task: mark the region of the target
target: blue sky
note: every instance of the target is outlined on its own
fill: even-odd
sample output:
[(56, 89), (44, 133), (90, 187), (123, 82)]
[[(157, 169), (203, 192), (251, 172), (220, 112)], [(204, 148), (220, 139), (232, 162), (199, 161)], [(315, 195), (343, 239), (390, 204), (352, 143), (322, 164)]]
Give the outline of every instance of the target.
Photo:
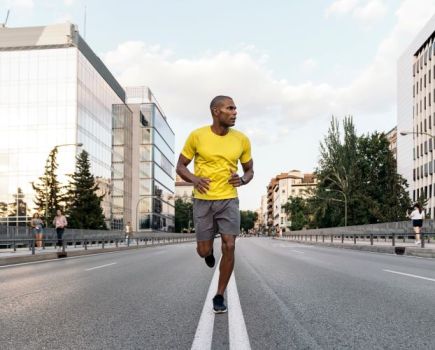
[(86, 40), (108, 66), (123, 85), (146, 85), (151, 88), (165, 111), (176, 134), (176, 152), (178, 153), (189, 131), (210, 122), (208, 103), (217, 94), (232, 95), (240, 111), (236, 126), (251, 137), (256, 174), (254, 181), (240, 192), (242, 209), (256, 209), (271, 177), (279, 173), (295, 169), (312, 172), (317, 164), (320, 142), (328, 130), (331, 114), (340, 118), (349, 114), (353, 115), (358, 132), (389, 131), (396, 123), (396, 61), (413, 38), (435, 12), (435, 0), (357, 0), (293, 1), (287, 0), (253, 1), (213, 1), (201, 0), (122, 1), (71, 0), (59, 1), (37, 0), (0, 0), (0, 22), (5, 17), (7, 8), (11, 9), (8, 27), (54, 24), (68, 20), (78, 25), (80, 33), (84, 36), (84, 7), (87, 13)]

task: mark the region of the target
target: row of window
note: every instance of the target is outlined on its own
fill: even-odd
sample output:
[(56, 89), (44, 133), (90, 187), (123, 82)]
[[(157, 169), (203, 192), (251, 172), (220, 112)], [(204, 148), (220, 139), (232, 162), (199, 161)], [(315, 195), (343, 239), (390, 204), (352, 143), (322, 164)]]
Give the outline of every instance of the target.
[(428, 129), (432, 129), (432, 120), (433, 118), (433, 124), (435, 127), (435, 114), (434, 112), (433, 117), (430, 115), (422, 121), (420, 122), (420, 126), (417, 122), (416, 127), (417, 138), (419, 136), (418, 133), (427, 132)]
[(416, 62), (414, 63), (413, 68), (413, 75), (415, 76), (416, 73), (419, 73), (420, 70), (423, 69), (423, 65), (427, 65), (429, 59), (430, 61), (433, 54), (434, 56), (435, 54), (435, 40), (434, 42), (429, 44), (428, 47)]
[[(428, 73), (421, 77), (420, 76), (420, 80), (418, 80), (418, 77), (416, 82), (413, 86), (413, 97), (415, 97), (415, 95), (418, 95), (419, 91), (422, 92), (422, 88), (426, 88), (427, 83), (430, 84), (431, 82), (431, 70), (429, 69)], [(435, 80), (435, 66), (434, 64), (433, 71), (433, 77)]]
[(434, 87), (433, 94), (432, 96), (430, 92), (429, 92), (427, 97), (425, 96), (419, 101), (416, 102), (414, 110), (416, 115), (417, 115), (427, 109), (426, 108), (431, 106), (432, 98), (433, 95), (433, 101), (435, 104), (435, 89)]

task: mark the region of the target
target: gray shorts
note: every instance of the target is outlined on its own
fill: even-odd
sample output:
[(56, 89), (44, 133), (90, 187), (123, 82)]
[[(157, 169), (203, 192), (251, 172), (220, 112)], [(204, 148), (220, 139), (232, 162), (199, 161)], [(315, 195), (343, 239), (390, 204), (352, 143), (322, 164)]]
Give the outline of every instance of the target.
[(194, 223), (197, 240), (200, 241), (213, 240), (216, 233), (227, 234), (238, 236), (240, 229), (239, 198), (233, 198), (231, 199), (219, 200), (208, 200), (194, 199), (193, 204), (193, 213)]

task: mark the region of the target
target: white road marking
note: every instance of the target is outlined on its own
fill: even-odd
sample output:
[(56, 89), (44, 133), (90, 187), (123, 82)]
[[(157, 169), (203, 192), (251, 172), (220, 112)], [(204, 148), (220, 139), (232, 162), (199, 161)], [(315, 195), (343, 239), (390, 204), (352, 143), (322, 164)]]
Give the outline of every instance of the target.
[(306, 252), (296, 250), (292, 250), (292, 252), (295, 252), (304, 254)]
[(213, 311), (212, 300), (215, 295), (218, 285), (219, 269), (220, 259), (216, 266), (209, 288), (196, 331), (192, 345), (191, 350), (207, 350), (211, 349), (213, 332), (215, 315)]
[(233, 272), (230, 279), (229, 283), (227, 287), (228, 307), (228, 316), (229, 338), (229, 346), (230, 350), (249, 350), (251, 349), (248, 335), (243, 315), (237, 288), (235, 277)]
[(91, 268), (85, 270), (85, 271), (89, 271), (102, 268), (109, 266), (111, 266), (117, 264), (116, 262), (108, 264), (107, 264)]
[(435, 279), (411, 274), (395, 271), (384, 269), (383, 270), (383, 271), (395, 274), (403, 275), (406, 276), (416, 278), (430, 281), (435, 282)]

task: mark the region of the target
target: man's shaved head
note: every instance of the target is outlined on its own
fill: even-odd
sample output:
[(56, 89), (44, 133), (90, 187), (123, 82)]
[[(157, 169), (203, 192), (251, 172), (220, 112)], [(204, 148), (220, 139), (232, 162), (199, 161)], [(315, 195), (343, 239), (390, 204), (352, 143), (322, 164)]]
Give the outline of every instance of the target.
[(210, 104), (210, 110), (214, 109), (212, 108), (217, 108), (224, 100), (228, 100), (228, 99), (232, 100), (232, 98), (228, 96), (220, 95), (213, 98)]

